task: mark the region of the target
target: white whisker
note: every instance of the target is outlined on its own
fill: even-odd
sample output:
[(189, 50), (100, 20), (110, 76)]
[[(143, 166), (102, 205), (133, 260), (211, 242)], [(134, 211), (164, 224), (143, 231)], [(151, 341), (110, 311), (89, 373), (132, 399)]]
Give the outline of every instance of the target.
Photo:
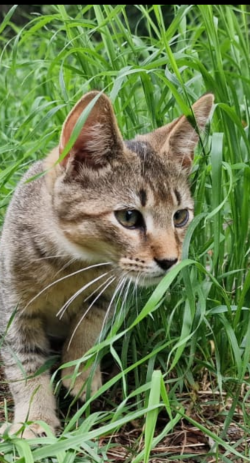
[[(95, 288), (93, 292), (86, 297), (83, 301), (83, 302), (87, 302), (94, 294), (98, 292), (100, 288), (101, 288), (105, 285), (107, 280), (103, 282), (96, 288)], [(112, 278), (111, 276), (110, 278)]]
[(123, 278), (120, 283), (119, 282), (115, 290), (111, 299), (108, 307), (103, 321), (102, 326), (99, 337), (99, 339), (101, 339), (102, 333), (107, 319), (109, 315), (109, 313), (112, 307), (113, 302), (123, 283)]
[(103, 292), (107, 289), (107, 287), (111, 285), (116, 278), (117, 277), (109, 277), (108, 282), (107, 284), (107, 280), (105, 281), (106, 284), (104, 288), (102, 290), (92, 302), (88, 308), (78, 322), (74, 329), (69, 341), (67, 348), (67, 350), (69, 349), (74, 336), (78, 328), (87, 314), (90, 310), (94, 304), (99, 298)]
[(139, 282), (141, 275), (142, 274), (138, 274), (138, 283), (136, 279), (136, 284), (134, 286), (134, 290), (133, 294), (135, 302), (136, 312), (138, 316), (139, 309), (138, 311), (138, 299), (139, 301), (138, 294)]
[(113, 325), (114, 321), (114, 320), (117, 316), (117, 308), (119, 300), (120, 300), (127, 281), (125, 276), (123, 275), (122, 274), (120, 281), (120, 291), (119, 295), (117, 292), (117, 298), (113, 313), (112, 322)]
[(76, 261), (76, 258), (72, 257), (74, 258), (71, 259), (66, 263), (56, 272), (55, 276), (56, 276), (61, 272), (66, 269), (66, 268), (72, 264)]
[(132, 295), (132, 300), (131, 298), (132, 304), (133, 304), (135, 300), (135, 304), (137, 308), (137, 298), (138, 292), (137, 292), (139, 284), (139, 280), (140, 278), (141, 272), (137, 274), (135, 282), (133, 288)]
[[(131, 277), (127, 277), (125, 281), (127, 284), (127, 288), (126, 285), (123, 287), (124, 291), (124, 296), (123, 294), (122, 303), (119, 312), (118, 317), (121, 318), (122, 318), (124, 306), (127, 300), (129, 289), (133, 281)], [(126, 338), (126, 333), (125, 336)]]
[(124, 294), (123, 300), (120, 310), (121, 315), (125, 304), (127, 301), (129, 289), (131, 285), (132, 281), (132, 280), (130, 277), (128, 280), (128, 284), (126, 290)]
[(28, 306), (42, 294), (51, 287), (60, 282), (68, 278), (93, 268), (106, 265), (112, 265), (111, 261), (106, 263), (101, 263), (92, 265), (81, 269), (71, 273), (54, 281), (48, 285), (44, 288), (29, 301), (26, 305), (22, 311), (22, 312), (25, 311)]
[(86, 284), (73, 294), (60, 309), (57, 313), (56, 316), (59, 316), (60, 320), (61, 319), (69, 306), (82, 292), (97, 281), (99, 280), (113, 271), (111, 269), (109, 272), (105, 272), (105, 273), (97, 277)]

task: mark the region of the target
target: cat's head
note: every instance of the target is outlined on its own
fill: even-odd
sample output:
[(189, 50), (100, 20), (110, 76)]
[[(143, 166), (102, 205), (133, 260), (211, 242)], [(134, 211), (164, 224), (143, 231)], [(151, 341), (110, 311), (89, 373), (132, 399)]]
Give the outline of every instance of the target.
[[(59, 148), (53, 152), (52, 159), (61, 154), (69, 141), (75, 126), (92, 105), (92, 109), (73, 146), (65, 157), (48, 176), (54, 211), (60, 230), (62, 245), (70, 253), (88, 263), (110, 262), (121, 273), (142, 284), (155, 284), (174, 265), (180, 260), (185, 232), (193, 216), (193, 205), (188, 182), (195, 147), (199, 139), (197, 132), (184, 115), (172, 122), (150, 133), (137, 136), (134, 140), (124, 141), (121, 136), (109, 97), (101, 93), (92, 91), (88, 93), (77, 103), (68, 116), (63, 126)], [(210, 114), (214, 98), (212, 94), (205, 94), (192, 107), (198, 131), (203, 131)]]

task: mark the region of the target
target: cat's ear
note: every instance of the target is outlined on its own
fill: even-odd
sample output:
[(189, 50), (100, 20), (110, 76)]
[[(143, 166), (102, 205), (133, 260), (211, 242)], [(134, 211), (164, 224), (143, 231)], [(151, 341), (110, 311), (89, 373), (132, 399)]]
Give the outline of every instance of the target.
[(192, 111), (194, 115), (193, 124), (183, 115), (172, 122), (146, 135), (140, 135), (135, 138), (138, 140), (149, 142), (155, 151), (166, 158), (178, 163), (190, 172), (194, 151), (199, 139), (199, 133), (202, 133), (209, 118), (213, 105), (214, 99), (214, 95), (208, 92), (193, 104)]
[(186, 116), (182, 116), (174, 122), (173, 126), (168, 134), (166, 141), (161, 148), (161, 153), (167, 152), (169, 158), (180, 163), (185, 168), (190, 169), (192, 162), (195, 148), (199, 140), (199, 134), (203, 132), (209, 118), (212, 108), (214, 100), (214, 95), (210, 93), (203, 95), (192, 107), (192, 110), (194, 117), (191, 123)]
[(123, 145), (123, 141), (119, 131), (113, 109), (109, 98), (105, 95), (97, 91), (91, 91), (81, 98), (76, 104), (69, 114), (64, 123), (62, 130), (59, 147), (59, 154), (62, 153), (70, 139), (74, 128), (83, 112), (94, 99), (98, 97), (87, 118), (74, 144), (67, 155), (61, 160), (61, 165), (65, 166), (69, 163), (77, 168), (82, 165), (86, 165), (95, 169), (105, 166), (107, 162), (114, 158), (121, 149)]

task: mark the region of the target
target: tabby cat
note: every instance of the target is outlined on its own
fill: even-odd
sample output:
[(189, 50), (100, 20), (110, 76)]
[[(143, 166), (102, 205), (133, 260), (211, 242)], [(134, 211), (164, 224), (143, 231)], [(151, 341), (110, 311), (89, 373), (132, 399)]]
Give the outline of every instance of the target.
[[(44, 434), (44, 429), (36, 420), (44, 420), (55, 433), (60, 424), (56, 412), (56, 403), (52, 390), (48, 371), (34, 375), (50, 355), (50, 339), (63, 340), (62, 363), (80, 358), (95, 343), (112, 308), (115, 296), (127, 279), (144, 286), (155, 285), (179, 261), (185, 232), (193, 216), (193, 204), (188, 183), (194, 149), (199, 139), (198, 132), (204, 129), (212, 109), (214, 99), (212, 93), (205, 94), (192, 107), (198, 130), (183, 116), (149, 134), (139, 135), (131, 141), (123, 141), (109, 98), (101, 92), (91, 91), (79, 100), (64, 122), (59, 145), (42, 161), (35, 162), (25, 175), (16, 190), (7, 212), (1, 238), (0, 261), (0, 315), (3, 338), (2, 356), (6, 375), (15, 402), (14, 423), (2, 425), (1, 434), (5, 430), (12, 434), (19, 430), (23, 421), (32, 421), (23, 431), (23, 437), (28, 438)], [(81, 371), (72, 385), (73, 366), (62, 370), (63, 383), (75, 397), (85, 398), (84, 386), (90, 371)], [(85, 109), (89, 114), (69, 152), (57, 162), (59, 157), (70, 143), (83, 118), (79, 119)], [(102, 384), (100, 367), (98, 366), (92, 379), (91, 392), (96, 392)], [(33, 181), (26, 182), (33, 175)]]

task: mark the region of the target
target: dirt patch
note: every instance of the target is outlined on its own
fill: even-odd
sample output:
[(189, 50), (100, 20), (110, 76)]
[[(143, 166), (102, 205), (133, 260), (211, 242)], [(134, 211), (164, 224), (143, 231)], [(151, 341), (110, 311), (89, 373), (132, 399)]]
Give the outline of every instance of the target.
[[(245, 461), (242, 455), (248, 455), (250, 440), (250, 429), (243, 421), (243, 405), (235, 407), (231, 421), (225, 433), (223, 433), (226, 418), (234, 405), (232, 399), (227, 397), (226, 393), (221, 395), (216, 392), (206, 390), (193, 393), (178, 394), (179, 403), (183, 406), (187, 417), (180, 420), (173, 430), (163, 438), (151, 452), (150, 463), (183, 462), (192, 463), (200, 461), (207, 463), (221, 462), (220, 455), (224, 454), (228, 460), (240, 463)], [(132, 421), (117, 432), (99, 439), (99, 446), (105, 446), (109, 443), (109, 449), (107, 453), (110, 462), (116, 463), (123, 462), (131, 462), (135, 456), (143, 450), (144, 444), (144, 431), (145, 419)], [(0, 422), (5, 422), (5, 415), (4, 410), (7, 404), (9, 421), (13, 419), (13, 400), (3, 374), (3, 368), (0, 367)], [(159, 413), (155, 436), (159, 435), (166, 425), (169, 419), (165, 411)], [(215, 442), (212, 435), (220, 436), (224, 442), (233, 447), (243, 458), (238, 457)], [(106, 409), (108, 401), (105, 396), (95, 404), (97, 409)], [(250, 400), (244, 400), (245, 415), (250, 416)], [(191, 422), (195, 422), (208, 430), (204, 432)], [(119, 404), (119, 392), (115, 398)], [(246, 397), (245, 391), (241, 393)]]

